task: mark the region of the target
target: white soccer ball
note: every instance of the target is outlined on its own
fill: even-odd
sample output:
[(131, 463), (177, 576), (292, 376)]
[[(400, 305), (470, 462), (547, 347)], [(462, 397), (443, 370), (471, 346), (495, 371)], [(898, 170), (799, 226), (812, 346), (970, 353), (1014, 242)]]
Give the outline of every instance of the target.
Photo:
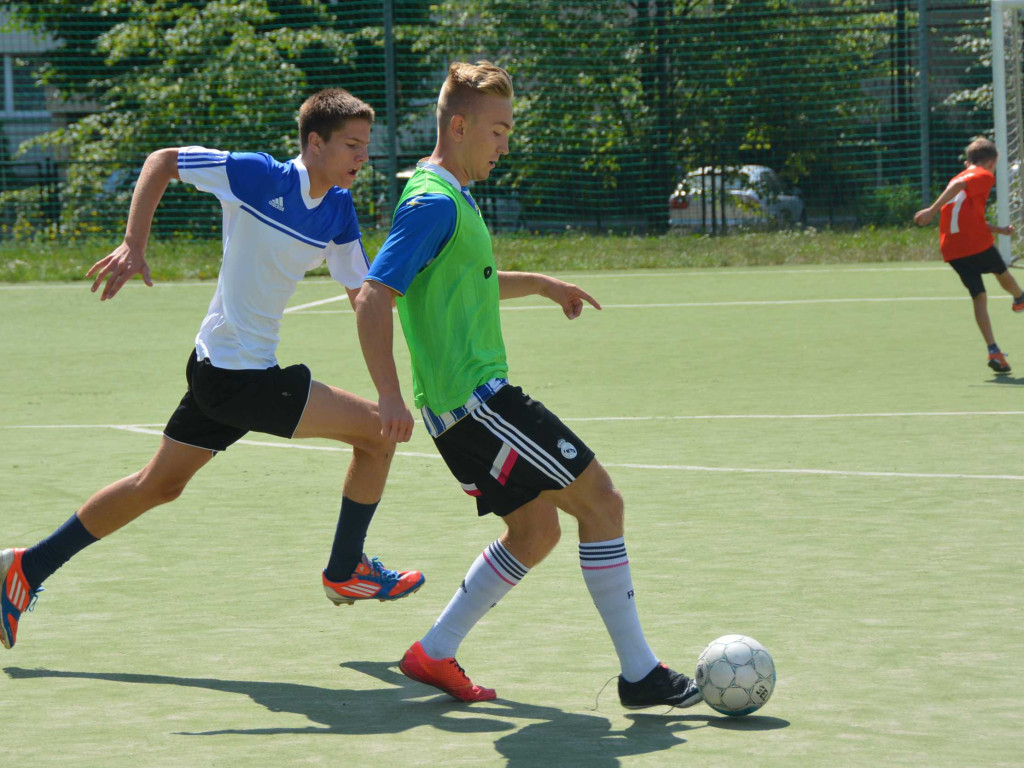
[(775, 687), (776, 675), (773, 659), (767, 650), (753, 638), (737, 634), (730, 634), (718, 638), (710, 643), (698, 659), (695, 679), (706, 703), (720, 713), (732, 716), (743, 716), (760, 709), (770, 698)]

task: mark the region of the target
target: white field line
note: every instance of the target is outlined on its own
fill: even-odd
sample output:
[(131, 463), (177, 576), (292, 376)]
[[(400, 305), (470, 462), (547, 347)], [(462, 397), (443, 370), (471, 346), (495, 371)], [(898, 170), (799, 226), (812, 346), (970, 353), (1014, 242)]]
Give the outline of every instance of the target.
[[(829, 298), (815, 299), (723, 301), (719, 302), (654, 302), (630, 304), (602, 304), (603, 309), (697, 308), (760, 306), (779, 306), (835, 304), (920, 302), (939, 301), (964, 301), (964, 296), (919, 297), (906, 296), (900, 297)], [(335, 310), (318, 310), (310, 308), (346, 299), (346, 296), (339, 296), (287, 308), (285, 312), (290, 313), (314, 315), (329, 314), (353, 314), (353, 309)], [(501, 311), (530, 311), (559, 309), (556, 305), (549, 303), (535, 305), (519, 306), (501, 305)]]
[[(285, 314), (299, 312), (314, 307), (343, 300), (348, 298), (347, 294), (343, 294), (324, 299), (287, 307), (284, 311)], [(348, 312), (353, 312), (350, 308)]]
[(927, 473), (883, 472), (802, 468), (749, 468), (715, 467), (695, 465), (667, 465), (620, 463), (607, 463), (605, 467), (654, 470), (669, 470), (695, 472), (708, 472), (754, 474), (771, 474), (824, 475), (851, 477), (903, 478), (926, 479), (951, 479), (1024, 481), (1024, 475), (999, 475), (948, 473)]
[[(351, 453), (352, 449), (348, 447), (330, 446), (318, 446), (292, 442), (283, 443), (242, 439), (234, 444), (239, 445), (244, 445), (260, 447), (295, 449), (311, 451), (346, 453)], [(113, 428), (135, 433), (158, 436), (162, 435), (162, 429), (154, 429), (138, 426), (123, 426), (109, 425)], [(434, 453), (403, 452), (397, 455), (421, 458), (439, 459), (441, 455)]]
[(938, 266), (933, 265), (894, 267), (841, 267), (814, 269), (816, 268), (777, 268), (769, 266), (744, 269), (735, 269), (727, 267), (697, 268), (683, 268), (670, 272), (646, 272), (641, 269), (628, 272), (595, 272), (553, 273), (563, 277), (575, 277), (592, 279), (641, 278), (659, 278), (681, 276), (728, 276), (735, 275), (746, 276), (755, 275), (766, 276), (774, 274), (809, 274), (818, 273), (823, 274), (848, 273), (901, 272), (929, 272), (936, 271), (949, 272), (945, 264)]
[(1024, 411), (1012, 410), (1006, 411), (912, 412), (837, 413), (829, 414), (720, 414), (698, 415), (579, 417), (567, 417), (560, 419), (564, 421), (596, 422), (615, 421), (692, 421), (715, 420), (811, 420), (874, 418), (954, 417), (965, 416), (1024, 416)]
[[(584, 417), (560, 417), (562, 421), (584, 422), (649, 421), (751, 420), (816, 420), (874, 418), (927, 418), (992, 416), (996, 417), (1015, 416), (1024, 416), (1024, 410), (986, 411), (901, 412), (826, 413), (812, 414), (718, 414), (684, 415), (610, 416)], [(164, 423), (144, 423), (140, 424), (49, 424), (27, 425), (0, 425), (0, 429), (23, 429), (27, 430), (64, 429), (117, 429), (129, 431), (135, 431), (147, 429), (162, 429)]]
[[(584, 422), (647, 421), (760, 420), (815, 420), (881, 418), (945, 418), (991, 416), (997, 417), (1014, 416), (1024, 416), (1024, 410), (994, 410), (988, 411), (897, 412), (828, 413), (808, 414), (718, 414), (572, 417), (560, 417), (562, 421)], [(127, 431), (162, 428), (164, 423), (143, 423), (141, 424), (48, 424), (26, 425), (0, 425), (0, 429), (52, 430), (69, 429), (119, 429)]]
[[(766, 276), (776, 274), (825, 274), (848, 273), (948, 271), (946, 266), (929, 266), (874, 267), (777, 268), (768, 266), (751, 269), (733, 269), (728, 267), (695, 269), (683, 268), (668, 272), (649, 272), (642, 270), (627, 272), (582, 272), (564, 273), (556, 271), (550, 273), (564, 277), (594, 279), (663, 279), (669, 277), (724, 276), (748, 276), (753, 275)], [(72, 282), (12, 284), (0, 285), (0, 290), (35, 290), (88, 289), (89, 280)], [(215, 286), (214, 280), (158, 282), (153, 287), (165, 288)], [(302, 284), (307, 285), (336, 284), (330, 278), (308, 278)]]
[[(845, 470), (806, 468), (764, 468), (722, 467), (679, 464), (606, 463), (607, 467), (613, 468), (704, 473), (769, 474), (877, 478), (917, 479), (991, 480), (1024, 481), (1024, 475), (1003, 474), (936, 473)], [(860, 414), (739, 415), (679, 417), (667, 417), (674, 418), (712, 419), (723, 418), (825, 418), (961, 416), (991, 415), (995, 416), (1024, 415), (1023, 411), (988, 411), (983, 412), (886, 413)], [(140, 434), (160, 436), (162, 425), (128, 425), (96, 424), (92, 425), (20, 425), (0, 428), (17, 429), (112, 429)], [(315, 446), (292, 442), (272, 442), (242, 439), (237, 444), (249, 446), (345, 453), (351, 452), (351, 448), (335, 446)], [(666, 417), (587, 417), (567, 420), (584, 421), (620, 419), (626, 420), (661, 419)], [(396, 450), (396, 455), (419, 458), (440, 459), (439, 454)]]

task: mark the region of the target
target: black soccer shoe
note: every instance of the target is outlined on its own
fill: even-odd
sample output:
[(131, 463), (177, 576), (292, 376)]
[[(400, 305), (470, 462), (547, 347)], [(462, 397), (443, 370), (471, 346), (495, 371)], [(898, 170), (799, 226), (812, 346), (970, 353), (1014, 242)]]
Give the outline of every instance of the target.
[(658, 664), (642, 681), (628, 682), (620, 675), (618, 679), (618, 691), (621, 704), (628, 709), (640, 709), (657, 706), (664, 706), (684, 708), (690, 707), (702, 701), (702, 695), (695, 681), (684, 675), (671, 670), (664, 664)]

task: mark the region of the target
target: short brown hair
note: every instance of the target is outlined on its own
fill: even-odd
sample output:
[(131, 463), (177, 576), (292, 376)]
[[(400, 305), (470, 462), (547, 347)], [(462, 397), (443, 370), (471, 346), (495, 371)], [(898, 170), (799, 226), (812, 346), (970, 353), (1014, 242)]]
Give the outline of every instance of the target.
[(484, 94), (507, 98), (513, 98), (513, 88), (511, 78), (507, 71), (489, 61), (483, 60), (473, 64), (462, 62), (453, 62), (449, 67), (447, 76), (439, 95), (436, 114), (440, 126), (445, 123), (453, 116), (465, 112), (471, 99)]
[(984, 137), (977, 137), (968, 145), (965, 152), (966, 159), (971, 165), (976, 165), (997, 159), (998, 155), (998, 149), (992, 141)]
[(306, 99), (299, 109), (298, 122), (301, 149), (306, 150), (309, 134), (315, 132), (328, 141), (331, 133), (339, 128), (347, 121), (353, 119), (364, 119), (372, 124), (375, 117), (374, 109), (342, 88), (328, 88), (320, 91)]

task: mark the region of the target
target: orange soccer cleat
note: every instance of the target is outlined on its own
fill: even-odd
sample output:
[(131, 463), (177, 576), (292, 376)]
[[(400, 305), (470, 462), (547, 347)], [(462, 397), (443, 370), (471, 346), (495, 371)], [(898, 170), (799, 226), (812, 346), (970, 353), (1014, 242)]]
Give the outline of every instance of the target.
[(435, 687), (459, 701), (468, 702), (488, 701), (496, 698), (496, 691), (473, 684), (454, 657), (435, 659), (427, 655), (420, 642), (416, 642), (408, 649), (399, 665), (400, 670), (408, 677), (416, 681)]

